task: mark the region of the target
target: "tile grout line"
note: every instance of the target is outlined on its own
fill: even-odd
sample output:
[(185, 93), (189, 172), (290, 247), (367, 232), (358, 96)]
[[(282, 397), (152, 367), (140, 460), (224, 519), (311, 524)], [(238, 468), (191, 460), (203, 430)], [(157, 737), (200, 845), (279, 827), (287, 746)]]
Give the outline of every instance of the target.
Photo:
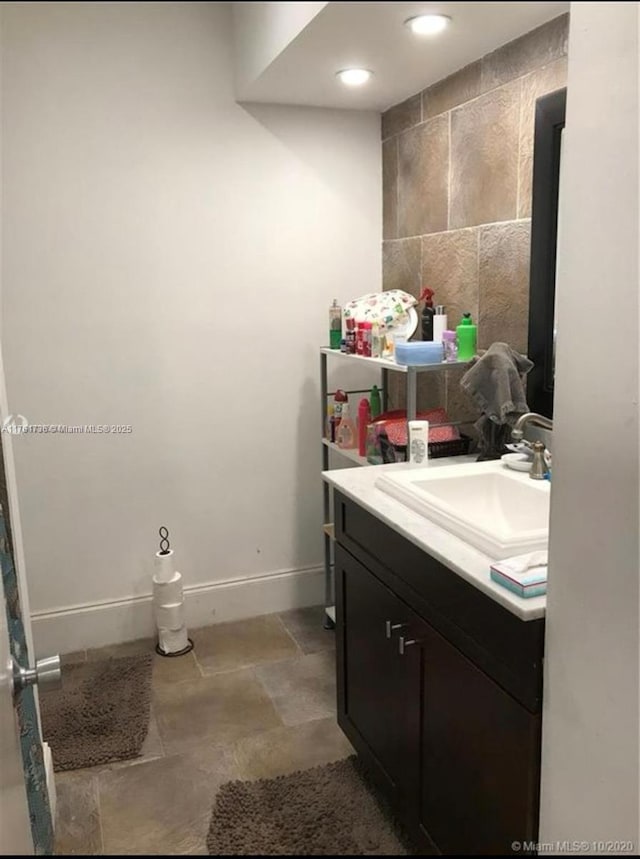
[(429, 233), (416, 234), (409, 236), (405, 236), (392, 239), (384, 239), (385, 243), (409, 241), (418, 239), (422, 239), (426, 237), (446, 235), (450, 233), (461, 232), (467, 230), (477, 230), (484, 227), (498, 226), (505, 224), (514, 224), (526, 222), (531, 220), (530, 215), (525, 217), (475, 224), (444, 230), (440, 230)]
[(291, 640), (299, 652), (299, 656), (305, 656), (304, 652), (301, 646), (294, 635), (286, 626), (279, 613), (276, 613), (276, 616), (282, 628), (285, 633)]
[(281, 723), (278, 727), (287, 726), (278, 707), (266, 684), (262, 680), (253, 666), (250, 670), (252, 673), (254, 679), (263, 691), (272, 707), (274, 712)]
[(519, 80), (520, 81), (519, 94), (519, 111), (518, 134), (517, 168), (516, 185), (516, 219), (520, 212), (521, 177), (522, 124), (523, 110), (523, 80), (522, 76)]
[(399, 159), (399, 134), (395, 141), (395, 174), (396, 194), (395, 217), (395, 225), (394, 233), (397, 238), (399, 234), (399, 211), (400, 195), (399, 188), (400, 182)]
[(161, 756), (163, 758), (167, 757), (163, 739), (161, 734), (160, 729), (159, 723), (154, 709), (152, 704), (151, 709), (151, 713), (153, 716), (156, 728), (158, 739), (162, 753)]
[(477, 293), (477, 317), (476, 324), (479, 325), (480, 319), (481, 292), (480, 275), (480, 253), (481, 229), (477, 228), (476, 255), (476, 271)]
[(420, 236), (420, 259), (419, 278), (419, 282), (418, 287), (420, 291), (424, 280), (423, 266), (424, 268), (424, 236)]
[(196, 667), (199, 672), (201, 677), (205, 677), (204, 671), (197, 657), (196, 647), (194, 642), (194, 647), (192, 651), (193, 656)]
[[(265, 666), (276, 665), (286, 662), (298, 661), (301, 656), (296, 654), (278, 659), (265, 660), (260, 662), (252, 662), (229, 668), (225, 668), (207, 673), (203, 670), (202, 679), (208, 679), (237, 672), (252, 670)], [(308, 654), (301, 653), (303, 657)]]
[(448, 110), (448, 161), (447, 194), (447, 233), (451, 228), (451, 185), (452, 163), (451, 157), (452, 145), (452, 111)]

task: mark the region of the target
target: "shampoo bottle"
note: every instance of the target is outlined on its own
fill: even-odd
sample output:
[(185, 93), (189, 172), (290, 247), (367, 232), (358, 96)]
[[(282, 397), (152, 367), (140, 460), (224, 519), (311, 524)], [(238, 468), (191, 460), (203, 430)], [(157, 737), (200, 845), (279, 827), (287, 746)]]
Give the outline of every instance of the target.
[(434, 311), (432, 298), (434, 293), (430, 288), (426, 287), (422, 290), (420, 298), (424, 303), (421, 319), (421, 332), (423, 341), (433, 341), (434, 337)]
[(477, 326), (473, 323), (470, 312), (466, 312), (456, 329), (458, 345), (458, 361), (469, 361), (476, 355), (477, 343)]

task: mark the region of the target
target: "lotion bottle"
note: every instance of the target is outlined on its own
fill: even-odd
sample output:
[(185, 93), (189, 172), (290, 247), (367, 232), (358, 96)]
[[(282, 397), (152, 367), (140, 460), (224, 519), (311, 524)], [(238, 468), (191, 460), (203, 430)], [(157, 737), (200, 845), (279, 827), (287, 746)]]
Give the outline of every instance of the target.
[(409, 460), (411, 466), (418, 467), (424, 467), (428, 465), (428, 442), (429, 422), (424, 420), (415, 420), (408, 423), (409, 437)]
[(435, 309), (435, 314), (433, 318), (433, 341), (442, 342), (443, 338), (443, 333), (447, 328), (447, 316), (445, 312), (445, 307), (442, 305), (437, 305)]

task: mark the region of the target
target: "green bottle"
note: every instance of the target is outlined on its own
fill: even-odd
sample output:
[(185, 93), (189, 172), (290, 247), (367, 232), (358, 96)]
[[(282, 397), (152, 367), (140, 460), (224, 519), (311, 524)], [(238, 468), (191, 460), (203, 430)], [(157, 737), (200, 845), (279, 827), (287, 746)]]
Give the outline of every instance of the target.
[(342, 336), (342, 310), (335, 298), (329, 310), (330, 346), (331, 349), (340, 349)]
[(381, 402), (380, 393), (377, 385), (373, 385), (370, 395), (370, 405), (371, 417), (372, 419), (380, 415), (381, 411)]
[(456, 330), (458, 347), (458, 361), (469, 361), (476, 355), (477, 345), (477, 327), (472, 321), (470, 312), (465, 312), (461, 321)]

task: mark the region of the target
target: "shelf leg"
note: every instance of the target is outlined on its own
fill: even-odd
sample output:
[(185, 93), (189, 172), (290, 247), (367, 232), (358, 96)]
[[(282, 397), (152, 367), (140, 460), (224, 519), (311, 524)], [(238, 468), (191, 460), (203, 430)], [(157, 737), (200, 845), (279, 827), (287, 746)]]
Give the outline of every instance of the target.
[[(328, 387), (327, 356), (321, 352), (320, 359), (321, 405), (321, 440), (324, 436), (326, 423)], [(325, 587), (325, 608), (333, 604), (332, 589), (331, 556), (331, 538), (325, 533), (324, 538), (324, 565)], [(330, 518), (330, 486), (323, 480), (323, 523), (327, 523)], [(322, 470), (326, 471), (329, 467), (329, 448), (322, 443)], [(325, 629), (333, 629), (333, 623), (325, 612), (323, 625)]]
[(416, 419), (417, 407), (417, 374), (415, 369), (411, 367), (408, 367), (407, 372), (407, 388), (406, 392), (407, 410), (407, 443), (409, 438), (409, 430), (408, 423)]
[(388, 395), (389, 373), (388, 369), (382, 369), (381, 373), (382, 395), (382, 411), (385, 412), (388, 410)]

